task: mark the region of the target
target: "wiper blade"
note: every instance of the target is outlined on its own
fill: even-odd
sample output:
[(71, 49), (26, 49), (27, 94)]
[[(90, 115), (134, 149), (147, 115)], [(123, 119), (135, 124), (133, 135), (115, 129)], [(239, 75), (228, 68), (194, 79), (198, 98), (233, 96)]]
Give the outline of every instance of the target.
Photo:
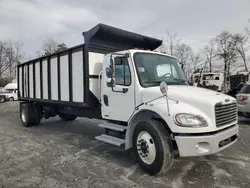
[(173, 80), (177, 81), (181, 81), (186, 82), (186, 80), (177, 78), (173, 78)]
[(144, 83), (151, 83), (158, 84), (162, 82), (158, 80), (155, 80), (151, 81), (147, 81)]

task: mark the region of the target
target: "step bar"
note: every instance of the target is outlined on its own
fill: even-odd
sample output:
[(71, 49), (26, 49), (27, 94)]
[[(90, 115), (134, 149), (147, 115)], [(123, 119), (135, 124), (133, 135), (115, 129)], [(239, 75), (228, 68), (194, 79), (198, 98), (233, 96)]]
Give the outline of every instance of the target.
[(123, 139), (122, 139), (115, 137), (103, 134), (99, 136), (94, 137), (96, 138), (95, 139), (103, 142), (111, 144), (117, 146), (121, 146), (125, 144), (125, 140)]
[(122, 132), (126, 130), (127, 128), (128, 127), (117, 124), (110, 123), (104, 122), (106, 123), (102, 123), (98, 125), (100, 127), (116, 131)]

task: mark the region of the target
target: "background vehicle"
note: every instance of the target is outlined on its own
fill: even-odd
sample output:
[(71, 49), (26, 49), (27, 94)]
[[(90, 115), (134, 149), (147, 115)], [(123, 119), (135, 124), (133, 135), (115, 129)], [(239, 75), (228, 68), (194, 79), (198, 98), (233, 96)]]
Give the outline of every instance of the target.
[(4, 88), (4, 92), (0, 94), (0, 102), (11, 101), (18, 100), (18, 92), (17, 83), (11, 83), (7, 84)]
[(192, 78), (194, 83), (193, 86), (207, 88), (212, 90), (221, 92), (223, 89), (223, 85), (224, 77), (223, 73), (195, 73)]
[(4, 92), (4, 87), (0, 87), (0, 94)]
[(246, 83), (246, 85), (245, 83), (239, 92), (236, 96), (237, 100), (238, 114), (241, 116), (245, 117), (250, 118), (250, 97), (249, 99), (250, 95), (250, 83)]
[(249, 81), (249, 72), (240, 72), (234, 75), (229, 76), (229, 80), (230, 86), (229, 90), (227, 94), (233, 97), (236, 97), (236, 95), (241, 89), (244, 85), (245, 83)]
[(174, 151), (178, 151), (179, 156), (195, 156), (206, 155), (218, 152), (228, 147), (237, 141), (238, 133), (236, 100), (224, 94), (189, 86), (177, 59), (162, 53), (151, 51), (159, 47), (163, 41), (102, 24), (98, 25), (88, 31), (83, 33), (85, 44), (74, 47), (67, 50), (46, 56), (18, 65), (18, 82), (20, 106), (20, 117), (24, 126), (38, 125), (43, 117), (45, 119), (59, 115), (65, 121), (75, 120), (78, 116), (82, 117), (95, 118), (105, 120), (99, 126), (106, 129), (106, 133), (96, 137), (97, 140), (118, 146), (123, 146), (126, 150), (132, 148), (140, 166), (147, 173), (154, 175), (165, 171), (171, 167)]

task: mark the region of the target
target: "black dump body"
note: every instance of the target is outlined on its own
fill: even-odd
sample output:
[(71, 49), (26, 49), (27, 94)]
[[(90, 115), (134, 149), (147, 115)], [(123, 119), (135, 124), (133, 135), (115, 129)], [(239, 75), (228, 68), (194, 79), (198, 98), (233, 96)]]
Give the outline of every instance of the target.
[(103, 24), (99, 24), (94, 27), (88, 31), (84, 32), (83, 33), (85, 45), (86, 43), (90, 48), (92, 47), (103, 48), (104, 50), (107, 49), (111, 50), (111, 52), (126, 50), (136, 48), (140, 48), (153, 50), (159, 47), (162, 43), (162, 41), (157, 39), (142, 35), (134, 33), (120, 29), (110, 26)]
[(248, 75), (240, 74), (236, 74), (238, 75), (233, 75), (229, 77), (230, 83), (230, 89), (232, 89), (236, 88), (239, 84), (243, 82), (244, 83), (248, 81)]
[(231, 96), (235, 97), (238, 91), (240, 91), (244, 84), (245, 83), (248, 81), (248, 75), (240, 74), (236, 74), (238, 75), (232, 75), (229, 77), (230, 85), (230, 89), (228, 93), (227, 94)]
[[(157, 39), (145, 36), (127, 31), (103, 24), (99, 24), (89, 30), (83, 33), (84, 39), (84, 44), (79, 45), (60, 52), (38, 58), (18, 65), (18, 95), (20, 101), (41, 102), (50, 104), (63, 105), (69, 107), (81, 108), (97, 110), (100, 116), (100, 110), (101, 106), (98, 99), (96, 97), (89, 89), (89, 79), (98, 79), (98, 75), (89, 75), (89, 52), (105, 54), (125, 50), (136, 48), (140, 48), (153, 50), (161, 45), (162, 41)], [(82, 89), (83, 91), (82, 102), (75, 102), (73, 99), (73, 89), (74, 85), (72, 77), (74, 73), (72, 70), (72, 55), (77, 52), (82, 52), (83, 76), (80, 80), (82, 80), (84, 86)], [(61, 91), (62, 86), (61, 79), (64, 75), (60, 75), (60, 66), (62, 69), (60, 58), (67, 56), (68, 62), (68, 87), (69, 97), (65, 100), (61, 100), (61, 94), (66, 91)], [(52, 88), (51, 83), (51, 77), (55, 71), (58, 75), (57, 80), (57, 85), (53, 88), (58, 88), (58, 100), (52, 100), (51, 93)], [(52, 60), (57, 62), (57, 70), (51, 71), (51, 64)], [(31, 81), (34, 88), (35, 88), (35, 82), (40, 88), (37, 92), (31, 88)], [(44, 90), (44, 82), (47, 83), (46, 90)], [(44, 74), (45, 64), (47, 68)], [(39, 76), (36, 75), (39, 71)], [(31, 70), (34, 72), (30, 74)], [(34, 75), (31, 77), (28, 75)]]

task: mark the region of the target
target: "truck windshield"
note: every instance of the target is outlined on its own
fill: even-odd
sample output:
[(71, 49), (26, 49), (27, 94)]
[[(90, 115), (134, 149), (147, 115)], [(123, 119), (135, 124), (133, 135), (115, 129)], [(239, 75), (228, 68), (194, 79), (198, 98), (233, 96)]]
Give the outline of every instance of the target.
[(135, 53), (134, 56), (134, 60), (138, 75), (140, 83), (142, 87), (146, 87), (159, 86), (160, 82), (165, 80), (167, 84), (172, 85), (187, 85), (187, 82), (183, 72), (181, 68), (178, 63), (177, 59), (163, 55), (148, 53)]

